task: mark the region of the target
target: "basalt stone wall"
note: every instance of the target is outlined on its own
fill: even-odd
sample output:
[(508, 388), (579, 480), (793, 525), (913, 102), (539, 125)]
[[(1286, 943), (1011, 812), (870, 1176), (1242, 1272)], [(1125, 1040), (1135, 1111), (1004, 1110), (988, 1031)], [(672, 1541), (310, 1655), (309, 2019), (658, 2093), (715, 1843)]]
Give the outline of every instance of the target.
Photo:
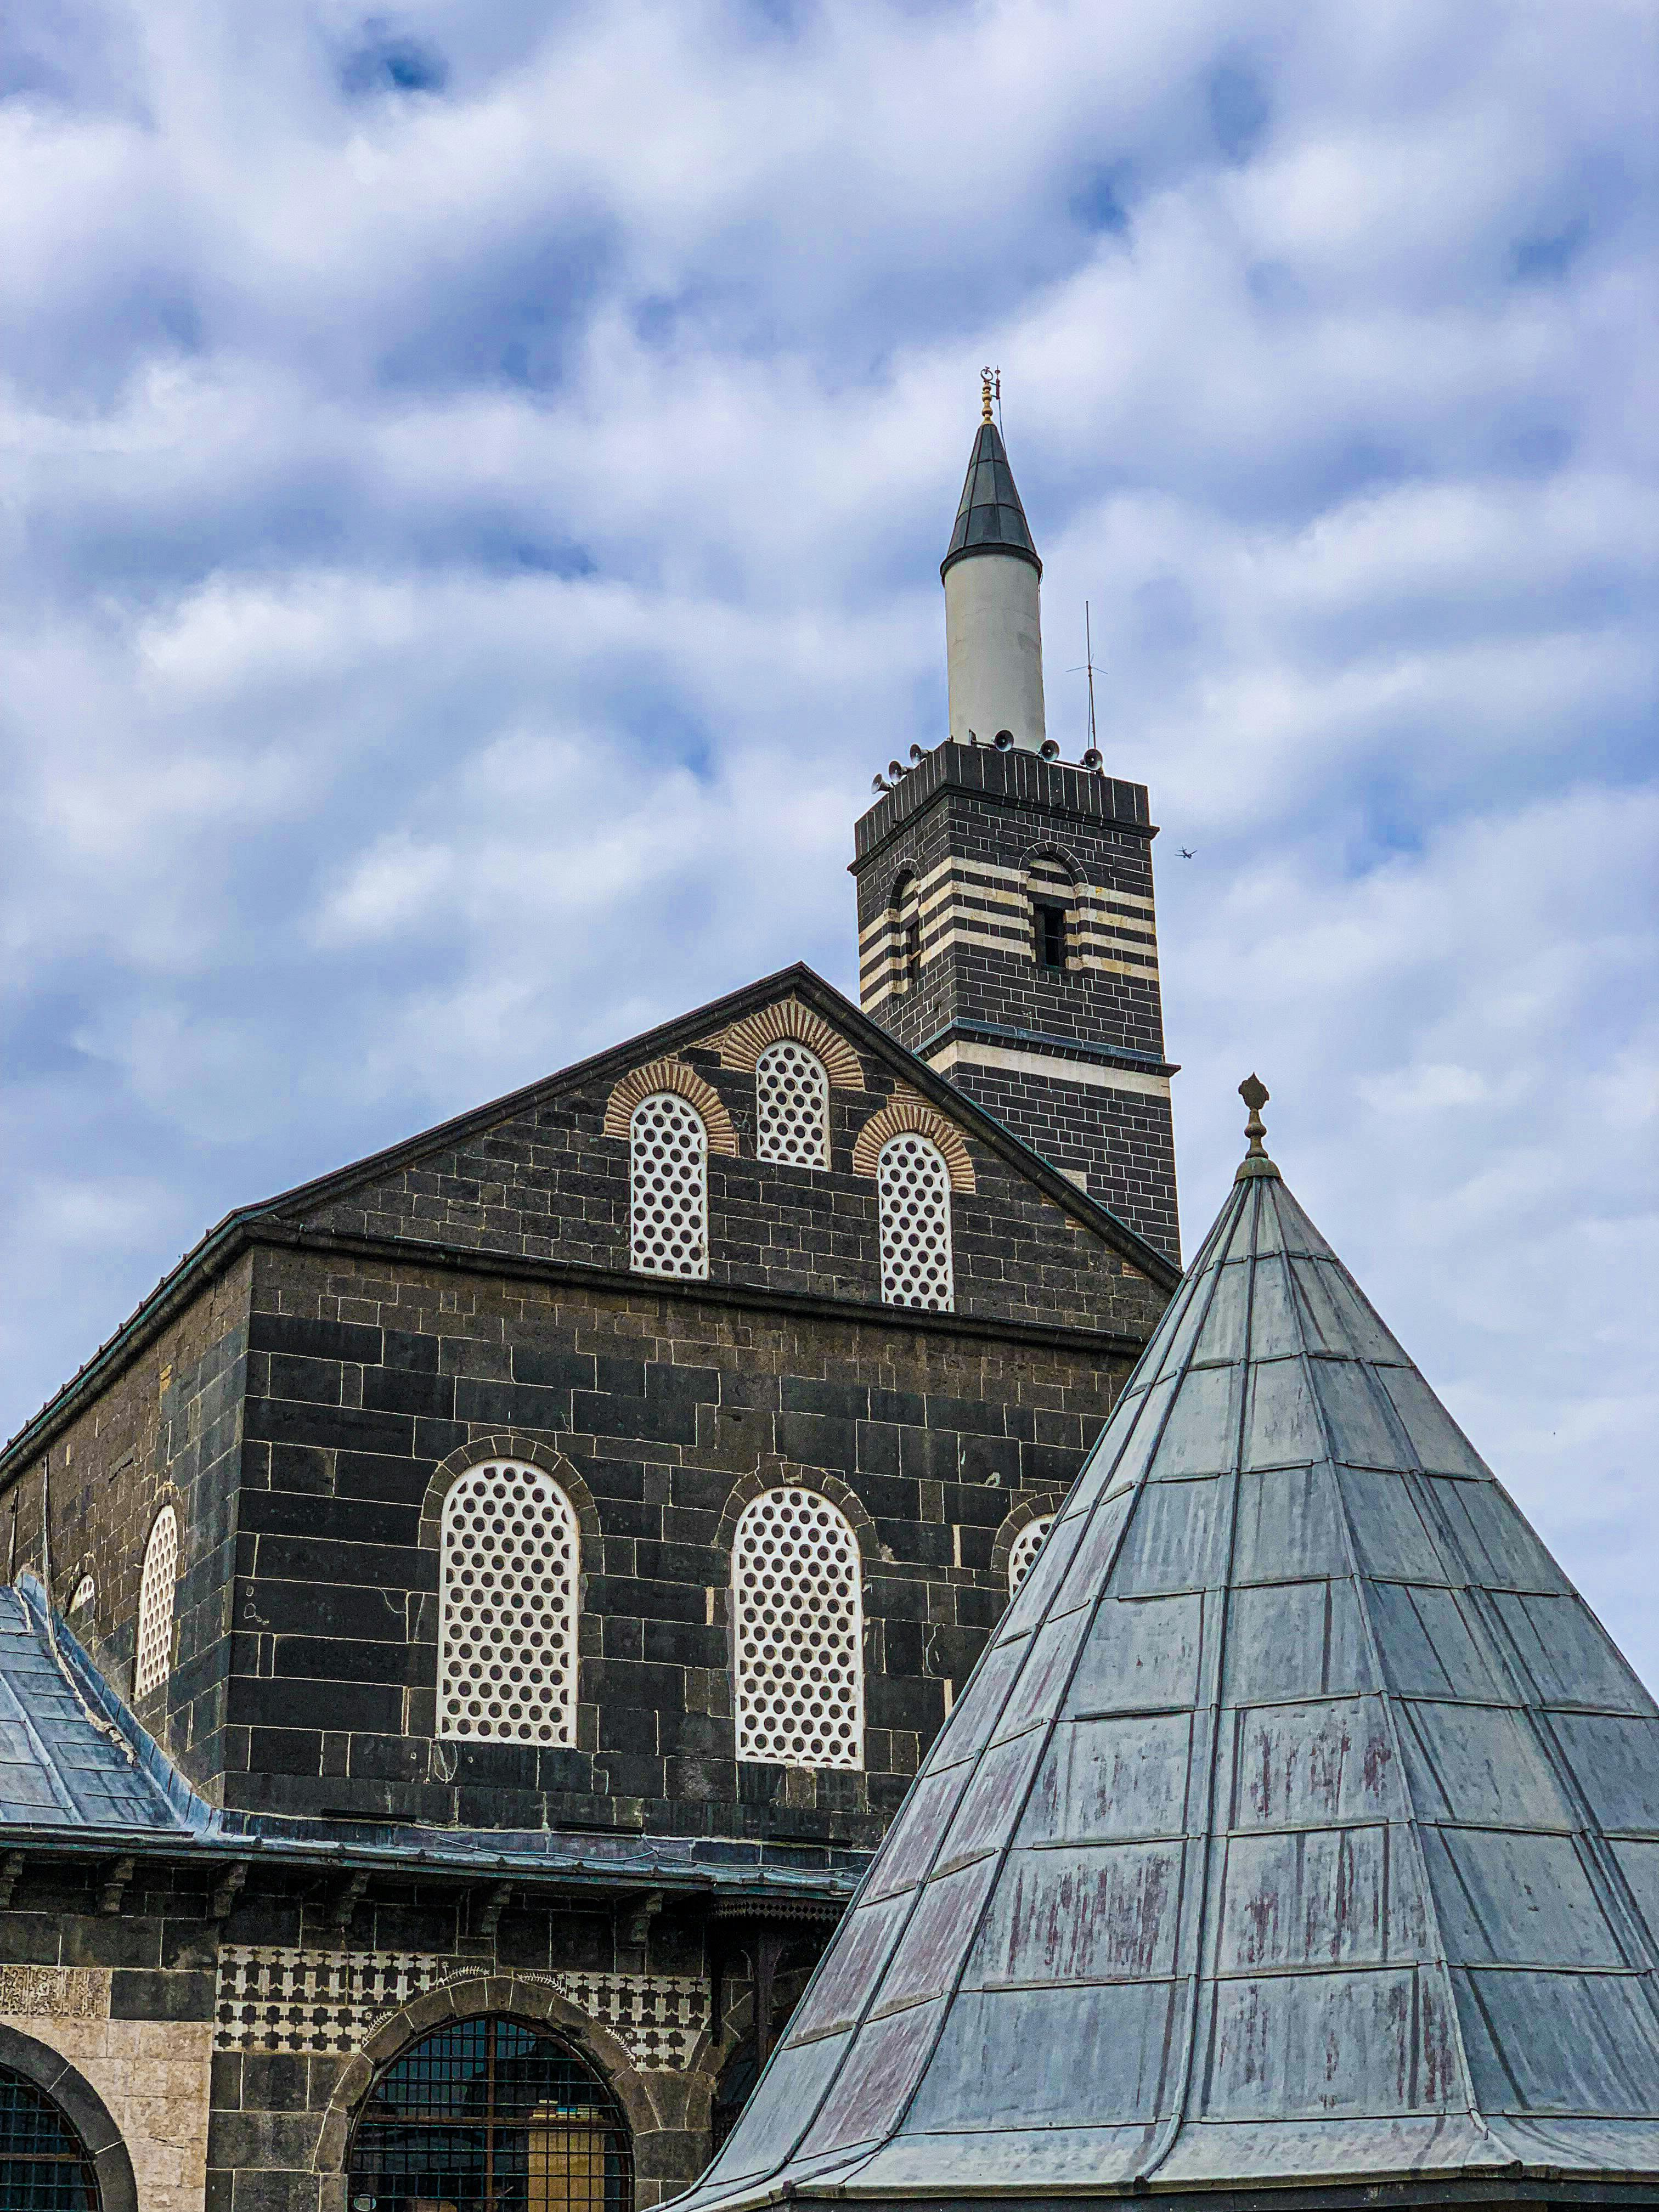
[[(289, 1217), (307, 1231), (428, 1243), (626, 1271), (629, 1260), (629, 1162), (627, 1139), (605, 1134), (605, 1109), (621, 1067), (604, 1077), (520, 1107), (492, 1127), (437, 1146), (383, 1176), (297, 1201)], [(677, 1056), (718, 1093), (737, 1133), (738, 1155), (713, 1152), (708, 1162), (709, 1279), (715, 1284), (878, 1303), (882, 1290), (876, 1180), (854, 1170), (854, 1147), (866, 1122), (891, 1100), (896, 1081), (884, 1069), (866, 1066), (866, 1091), (831, 1090), (831, 1167), (820, 1170), (754, 1158), (755, 1079), (722, 1066), (717, 1050), (688, 1048)], [(976, 1188), (952, 1199), (957, 1310), (971, 1316), (1097, 1328), (1145, 1328), (1164, 1300), (1141, 1274), (990, 1147), (969, 1140)]]
[[(259, 1253), (251, 1313), (224, 1798), (242, 1808), (501, 1826), (578, 1826), (866, 1845), (877, 1839), (1007, 1601), (1006, 1571), (992, 1556), (1012, 1522), (1065, 1492), (1131, 1364), (1100, 1342), (1030, 1329), (971, 1336), (939, 1322), (725, 1304), (714, 1293), (509, 1277), (498, 1269), (297, 1249)], [(573, 1749), (434, 1742), (438, 1569), (435, 1485), (489, 1454), (537, 1461), (564, 1483), (582, 1522), (578, 1742)], [(730, 1544), (737, 1513), (761, 1487), (799, 1481), (834, 1499), (853, 1525), (861, 1553), (867, 1721), (863, 1771), (814, 1771), (737, 1760), (732, 1711)]]
[[(575, 1905), (522, 1885), (391, 1871), (368, 1880), (324, 1866), (254, 1867), (240, 1890), (223, 1887), (228, 1861), (205, 1866), (137, 1856), (106, 1861), (30, 1856), (0, 1914), (0, 2060), (48, 2089), (99, 2161), (109, 2212), (344, 2212), (352, 2132), (376, 2072), (422, 2036), (453, 2021), (493, 2012), (545, 2027), (590, 2068), (618, 2106), (633, 2159), (635, 2203), (646, 2209), (686, 2186), (708, 2160), (710, 2101), (723, 2064), (756, 2022), (745, 1923), (710, 1929), (700, 1904), (668, 1895), (642, 1911), (624, 1897)], [(833, 1920), (788, 1937), (774, 1986), (769, 2028), (779, 2033)], [(720, 2014), (715, 2017), (713, 1943), (720, 1955)]]
[(209, 1789), (222, 1764), (233, 1553), (252, 1258), (246, 1255), (216, 1278), (131, 1362), (114, 1372), (46, 1452), (14, 1462), (0, 1498), (0, 1536), (10, 1555), (11, 1577), (24, 1567), (43, 1571), (42, 1500), (50, 1494), (50, 1582), (59, 1607), (66, 1607), (84, 1576), (92, 1577), (96, 1594), (92, 1608), (76, 1611), (70, 1623), (118, 1693), (131, 1694), (141, 1571), (149, 1528), (162, 1504), (173, 1504), (180, 1528), (173, 1666), (167, 1680), (140, 1708), (143, 1722), (199, 1785)]

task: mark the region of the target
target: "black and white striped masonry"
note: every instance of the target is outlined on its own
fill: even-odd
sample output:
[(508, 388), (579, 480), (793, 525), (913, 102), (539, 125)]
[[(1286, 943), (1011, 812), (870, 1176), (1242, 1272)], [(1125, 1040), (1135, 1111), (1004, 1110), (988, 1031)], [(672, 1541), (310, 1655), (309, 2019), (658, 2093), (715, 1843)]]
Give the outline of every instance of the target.
[[(1180, 1256), (1170, 1085), (1176, 1067), (1164, 1057), (1147, 790), (1086, 767), (1064, 765), (1042, 731), (1037, 560), (998, 433), (987, 422), (976, 434), (962, 508), (971, 519), (996, 491), (995, 515), (1018, 515), (1024, 536), (958, 526), (945, 565), (951, 733), (880, 796), (856, 826), (854, 872), (858, 885), (861, 1004), (890, 1034), (1172, 1259)], [(968, 720), (975, 702), (1023, 696), (1035, 680), (1036, 704), (1016, 728), (981, 729)], [(964, 590), (963, 572), (984, 569), (988, 588)], [(981, 501), (977, 488), (988, 469), (995, 477)]]

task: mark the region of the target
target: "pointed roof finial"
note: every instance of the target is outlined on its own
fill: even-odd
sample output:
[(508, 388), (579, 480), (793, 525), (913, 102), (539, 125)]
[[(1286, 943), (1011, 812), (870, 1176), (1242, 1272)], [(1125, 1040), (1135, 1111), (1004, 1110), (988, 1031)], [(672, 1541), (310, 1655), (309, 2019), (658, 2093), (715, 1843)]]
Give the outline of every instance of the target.
[(1280, 1172), (1267, 1153), (1263, 1141), (1267, 1130), (1261, 1116), (1261, 1109), (1269, 1100), (1270, 1093), (1254, 1072), (1238, 1085), (1239, 1094), (1249, 1111), (1245, 1132), (1249, 1141), (1248, 1152), (1236, 1172), (1236, 1181), (1263, 1176), (1279, 1179)]
[(988, 422), (993, 421), (993, 398), (994, 370), (987, 365), (981, 368), (982, 390), (981, 398), (982, 402), (981, 420)]

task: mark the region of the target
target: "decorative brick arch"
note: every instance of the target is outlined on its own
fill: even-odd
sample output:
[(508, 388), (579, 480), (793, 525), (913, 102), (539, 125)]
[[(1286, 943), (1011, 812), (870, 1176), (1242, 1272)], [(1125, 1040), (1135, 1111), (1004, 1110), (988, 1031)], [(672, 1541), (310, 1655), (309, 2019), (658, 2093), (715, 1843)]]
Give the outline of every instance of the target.
[(853, 1529), (864, 1567), (883, 1557), (873, 1518), (857, 1494), (844, 1480), (827, 1470), (811, 1468), (772, 1455), (763, 1455), (755, 1471), (738, 1478), (728, 1494), (710, 1546), (718, 1555), (724, 1586), (729, 1589), (732, 1572), (732, 1547), (737, 1523), (745, 1508), (765, 1492), (783, 1487), (797, 1487), (812, 1491), (836, 1506)]
[(1046, 861), (1064, 870), (1070, 877), (1073, 893), (1079, 891), (1086, 884), (1086, 872), (1074, 854), (1058, 843), (1046, 840), (1034, 843), (1027, 848), (1022, 857), (1021, 865), (1023, 873), (1028, 881), (1037, 864)]
[(95, 2170), (101, 2212), (138, 2212), (139, 2202), (131, 2160), (113, 2118), (91, 2084), (67, 2059), (46, 2045), (9, 2026), (0, 2025), (0, 2063), (35, 2087), (56, 2106), (78, 2136)]
[[(433, 1989), (380, 2021), (337, 2079), (319, 2137), (313, 2170), (324, 2177), (343, 2176), (355, 2119), (377, 2075), (414, 2042), (453, 2022), (493, 2014), (554, 2030), (565, 2038), (615, 2096), (633, 2140), (636, 2178), (650, 2178), (638, 2154), (641, 2140), (680, 2124), (676, 2114), (660, 2103), (651, 2079), (638, 2069), (620, 2039), (592, 2021), (580, 2008), (531, 1975), (482, 1972)], [(322, 2200), (325, 2209), (337, 2201), (325, 2187)]]
[(702, 1117), (710, 1152), (736, 1157), (739, 1152), (736, 1132), (726, 1106), (711, 1084), (701, 1074), (678, 1060), (666, 1056), (633, 1070), (615, 1085), (607, 1102), (603, 1127), (605, 1135), (625, 1141), (629, 1139), (633, 1113), (642, 1099), (655, 1093), (672, 1092), (686, 1099)]
[(823, 1017), (793, 997), (780, 1000), (732, 1024), (718, 1040), (722, 1066), (752, 1076), (761, 1054), (770, 1045), (788, 1037), (803, 1044), (822, 1061), (832, 1086), (860, 1092), (866, 1088), (862, 1062), (851, 1045)]
[(1009, 1559), (1016, 1538), (1034, 1522), (1044, 1516), (1057, 1516), (1062, 1510), (1069, 1492), (1062, 1489), (1048, 1489), (1026, 1495), (1015, 1504), (998, 1530), (994, 1542), (989, 1572), (994, 1583), (1006, 1598), (1007, 1595)]
[(854, 1146), (853, 1165), (854, 1173), (874, 1178), (882, 1151), (892, 1138), (910, 1133), (923, 1135), (937, 1146), (945, 1161), (953, 1192), (971, 1195), (976, 1188), (975, 1172), (967, 1142), (953, 1121), (901, 1085), (888, 1103), (866, 1120)]
[(512, 1460), (534, 1466), (552, 1478), (566, 1493), (575, 1514), (583, 1546), (600, 1540), (601, 1528), (594, 1495), (571, 1462), (557, 1449), (510, 1430), (479, 1437), (451, 1453), (434, 1469), (423, 1498), (416, 1540), (422, 1547), (436, 1551), (441, 1547), (443, 1501), (460, 1476), (489, 1462)]

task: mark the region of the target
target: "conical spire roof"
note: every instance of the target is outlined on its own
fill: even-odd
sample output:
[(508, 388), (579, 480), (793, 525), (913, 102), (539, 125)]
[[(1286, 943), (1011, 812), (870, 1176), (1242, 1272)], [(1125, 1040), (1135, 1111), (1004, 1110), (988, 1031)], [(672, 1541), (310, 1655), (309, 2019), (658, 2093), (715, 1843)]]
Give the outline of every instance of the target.
[(1041, 563), (1007, 459), (1002, 437), (994, 420), (982, 421), (976, 432), (951, 538), (941, 568), (941, 574), (958, 560), (976, 554), (1006, 554), (1029, 560), (1041, 572)]
[(1522, 2169), (1553, 2172), (1553, 2197), (1617, 2181), (1620, 2202), (1658, 2202), (1659, 2016), (1659, 1709), (1289, 1192), (1261, 1146), (1253, 1097), (1253, 1151), (1024, 1583), (940, 1735), (736, 2130), (687, 2205), (699, 2212), (793, 2197), (1018, 2199), (1152, 2191), (1323, 2187), (1413, 2176), (1413, 2199), (1509, 2196)]

